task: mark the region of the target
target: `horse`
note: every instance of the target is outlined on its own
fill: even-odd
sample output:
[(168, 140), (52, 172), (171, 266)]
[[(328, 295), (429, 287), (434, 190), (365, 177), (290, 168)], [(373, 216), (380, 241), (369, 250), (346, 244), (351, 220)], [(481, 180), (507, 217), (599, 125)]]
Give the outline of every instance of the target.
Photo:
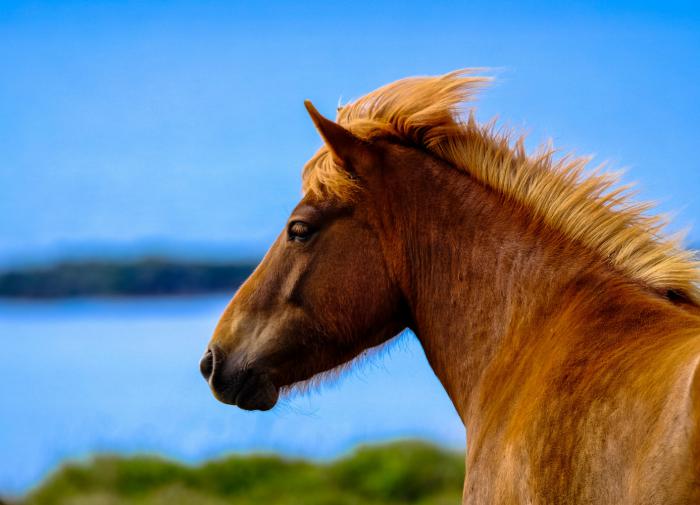
[(249, 410), (271, 410), (281, 394), (340, 369), (408, 328), (414, 333), (467, 430), (463, 504), (700, 504), (700, 311), (699, 268), (692, 252), (681, 247), (681, 238), (666, 233), (667, 219), (651, 214), (649, 204), (637, 202), (617, 177), (579, 157), (557, 155), (550, 145), (528, 154), (523, 140), (506, 129), (479, 123), (465, 105), (490, 81), (473, 70), (395, 81), (337, 109), (336, 121), (323, 117), (309, 101), (304, 102), (323, 143), (302, 171), (302, 197), (276, 241), (224, 310), (199, 367), (217, 400)]

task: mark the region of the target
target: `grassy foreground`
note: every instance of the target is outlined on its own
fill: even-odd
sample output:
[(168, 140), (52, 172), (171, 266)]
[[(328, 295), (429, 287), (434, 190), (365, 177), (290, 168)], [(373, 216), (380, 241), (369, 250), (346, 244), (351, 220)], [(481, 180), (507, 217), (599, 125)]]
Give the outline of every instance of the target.
[(289, 460), (274, 456), (232, 456), (193, 467), (155, 457), (134, 457), (100, 456), (84, 463), (72, 463), (61, 468), (20, 503), (25, 504), (105, 505), (122, 504), (155, 505), (217, 505), (230, 504), (253, 505), (379, 505), (394, 504), (455, 505), (460, 503), (464, 466), (463, 455), (420, 442), (399, 442), (386, 445), (362, 448), (344, 458), (328, 463), (313, 463), (302, 460)]

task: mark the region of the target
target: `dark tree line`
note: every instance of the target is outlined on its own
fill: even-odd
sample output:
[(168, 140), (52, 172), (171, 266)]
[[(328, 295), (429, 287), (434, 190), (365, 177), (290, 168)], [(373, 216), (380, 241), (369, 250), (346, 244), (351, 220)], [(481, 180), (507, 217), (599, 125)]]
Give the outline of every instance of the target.
[(97, 261), (60, 263), (52, 266), (28, 268), (0, 272), (0, 297), (9, 298), (49, 298), (105, 296), (191, 295), (235, 290), (248, 277), (255, 267), (253, 263), (213, 263), (174, 261), (162, 259), (149, 259), (129, 262), (117, 262)]

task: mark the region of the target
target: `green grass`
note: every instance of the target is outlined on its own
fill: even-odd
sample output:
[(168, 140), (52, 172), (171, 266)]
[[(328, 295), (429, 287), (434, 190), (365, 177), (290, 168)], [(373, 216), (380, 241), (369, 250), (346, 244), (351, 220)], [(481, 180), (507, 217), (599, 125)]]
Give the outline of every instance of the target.
[(325, 464), (285, 459), (275, 456), (232, 456), (193, 467), (155, 457), (140, 456), (136, 457), (99, 456), (83, 463), (71, 463), (61, 468), (19, 503), (27, 505), (109, 505), (124, 504), (147, 505), (216, 505), (229, 504), (252, 505), (385, 505), (390, 504), (457, 505), (460, 501), (464, 469), (463, 455), (445, 450), (420, 442), (398, 442), (392, 444), (361, 448), (347, 457)]

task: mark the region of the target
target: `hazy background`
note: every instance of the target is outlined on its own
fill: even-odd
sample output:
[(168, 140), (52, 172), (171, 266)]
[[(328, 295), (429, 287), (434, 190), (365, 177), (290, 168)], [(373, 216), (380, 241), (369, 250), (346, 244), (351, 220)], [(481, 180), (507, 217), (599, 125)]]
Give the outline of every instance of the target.
[(12, 259), (45, 254), (58, 256), (84, 248), (183, 247), (192, 255), (246, 244), (246, 252), (259, 254), (277, 233), (299, 195), (299, 168), (320, 144), (301, 102), (308, 97), (326, 114), (332, 114), (338, 101), (351, 99), (389, 81), (409, 75), (441, 73), (466, 66), (495, 67), (499, 79), (478, 104), (481, 119), (499, 115), (506, 123), (530, 131), (533, 143), (551, 137), (561, 149), (593, 154), (633, 170), (628, 178), (641, 181), (644, 195), (664, 202), (664, 208), (679, 210), (678, 224), (689, 225), (700, 212), (697, 193), (700, 174), (697, 147), (700, 111), (700, 9), (692, 2), (378, 2), (345, 4), (330, 2), (4, 2), (0, 3), (0, 238), (0, 258)]
[[(283, 225), (300, 194), (299, 169), (321, 143), (301, 104), (306, 97), (331, 116), (339, 100), (348, 100), (403, 76), (441, 73), (468, 66), (492, 67), (497, 80), (476, 105), (482, 121), (498, 115), (502, 123), (530, 133), (530, 146), (552, 137), (561, 150), (594, 155), (628, 171), (625, 180), (639, 180), (642, 197), (658, 200), (662, 210), (676, 212), (674, 230), (690, 226), (700, 217), (700, 158), (696, 155), (700, 131), (700, 10), (695, 2), (355, 2), (0, 2), (0, 269), (72, 258), (132, 258), (153, 254), (199, 259), (258, 259)], [(273, 413), (249, 414), (215, 403), (197, 372), (197, 362), (227, 296), (169, 300), (84, 300), (0, 303), (0, 455), (0, 493), (21, 493), (62, 461), (97, 451), (156, 452), (194, 462), (232, 450), (261, 449), (314, 457), (331, 457), (361, 442), (416, 435), (459, 448), (465, 439), (460, 423), (411, 335), (388, 356), (320, 394), (290, 401)], [(700, 228), (690, 232), (690, 242), (700, 242)]]

